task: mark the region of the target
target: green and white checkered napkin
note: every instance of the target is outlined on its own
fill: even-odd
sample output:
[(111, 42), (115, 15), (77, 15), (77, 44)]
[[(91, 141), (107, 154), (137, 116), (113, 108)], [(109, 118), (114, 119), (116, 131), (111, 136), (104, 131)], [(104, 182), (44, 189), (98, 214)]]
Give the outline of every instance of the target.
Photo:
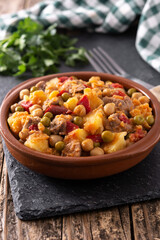
[(93, 31), (105, 33), (110, 32), (122, 32), (126, 30), (137, 16), (140, 15), (139, 27), (138, 28), (136, 40), (136, 47), (142, 58), (150, 64), (155, 69), (160, 72), (160, 0), (56, 0), (52, 1), (44, 1), (37, 4), (31, 8), (26, 10), (22, 10), (14, 14), (8, 14), (0, 16), (0, 38), (3, 39), (11, 32), (15, 30), (17, 22), (29, 16), (34, 20), (36, 20), (47, 26), (48, 24), (57, 23), (58, 27), (72, 29), (85, 28), (89, 31)]

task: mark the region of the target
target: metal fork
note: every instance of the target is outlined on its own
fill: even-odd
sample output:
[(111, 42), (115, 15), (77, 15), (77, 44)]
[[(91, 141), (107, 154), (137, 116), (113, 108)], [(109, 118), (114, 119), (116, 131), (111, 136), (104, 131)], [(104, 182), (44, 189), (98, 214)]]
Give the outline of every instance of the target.
[(96, 71), (99, 72), (104, 72), (118, 75), (129, 79), (138, 83), (142, 85), (151, 91), (158, 99), (160, 102), (160, 85), (156, 86), (154, 86), (148, 83), (134, 77), (133, 77), (123, 69), (113, 60), (109, 54), (100, 47), (98, 45), (98, 47), (88, 51), (88, 53), (86, 53), (86, 56), (88, 60)]

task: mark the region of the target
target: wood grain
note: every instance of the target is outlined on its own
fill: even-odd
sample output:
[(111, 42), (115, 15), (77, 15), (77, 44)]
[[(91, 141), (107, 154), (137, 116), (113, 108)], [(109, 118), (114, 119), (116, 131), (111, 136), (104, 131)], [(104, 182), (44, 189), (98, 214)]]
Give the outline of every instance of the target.
[[(131, 240), (131, 235), (129, 231), (126, 231), (124, 225), (131, 221), (129, 220), (131, 219), (127, 218), (127, 222), (125, 221), (124, 223), (122, 219), (125, 219), (121, 216), (120, 216), (118, 208), (110, 208), (110, 209), (102, 211), (92, 212), (91, 215), (91, 228), (93, 239), (97, 240), (100, 239), (112, 240), (117, 239)], [(126, 207), (126, 211), (128, 211), (127, 209)]]
[(134, 231), (135, 240), (160, 240), (160, 200), (153, 200), (143, 203), (138, 203), (133, 205), (132, 208), (133, 221)]

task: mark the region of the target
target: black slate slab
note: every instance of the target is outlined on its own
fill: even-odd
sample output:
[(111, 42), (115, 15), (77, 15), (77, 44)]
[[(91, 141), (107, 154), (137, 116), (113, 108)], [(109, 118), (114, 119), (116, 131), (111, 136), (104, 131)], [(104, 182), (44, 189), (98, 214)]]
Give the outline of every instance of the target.
[(18, 217), (23, 220), (29, 220), (38, 218), (49, 217), (57, 215), (66, 214), (83, 211), (106, 208), (108, 207), (152, 199), (160, 197), (160, 142), (148, 157), (139, 164), (131, 169), (122, 173), (109, 177), (100, 179), (83, 181), (60, 180), (47, 177), (29, 170), (14, 159), (10, 154), (4, 145), (4, 150), (7, 161), (7, 166), (15, 210)]
[[(135, 167), (122, 173), (106, 178), (87, 181), (75, 181), (59, 180), (47, 177), (29, 170), (14, 159), (8, 151), (4, 143), (4, 152), (5, 152), (12, 195), (16, 213), (19, 218), (23, 220), (28, 220), (70, 213), (104, 208), (123, 204), (152, 199), (160, 197), (160, 144), (159, 142), (148, 157)], [(155, 85), (159, 84), (159, 74), (141, 59), (135, 49), (135, 28), (123, 34), (116, 35), (89, 34), (85, 32), (77, 33), (79, 32), (74, 33), (80, 40), (79, 44), (89, 49), (99, 45), (109, 52), (110, 55), (115, 58), (118, 63), (131, 74)], [(20, 79), (9, 77), (0, 77), (0, 100), (2, 101), (5, 95), (12, 87), (21, 82)], [(78, 67), (74, 69), (75, 71), (82, 70), (82, 71), (93, 70), (91, 66), (90, 65), (83, 67)], [(74, 70), (63, 65), (61, 72), (73, 71)]]

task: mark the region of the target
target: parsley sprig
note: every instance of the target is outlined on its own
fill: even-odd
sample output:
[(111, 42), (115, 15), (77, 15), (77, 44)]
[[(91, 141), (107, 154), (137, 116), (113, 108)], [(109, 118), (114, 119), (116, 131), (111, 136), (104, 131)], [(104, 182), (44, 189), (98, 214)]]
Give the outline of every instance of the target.
[(26, 18), (18, 23), (17, 30), (11, 35), (7, 39), (0, 41), (0, 74), (6, 74), (10, 75), (17, 76), (21, 75), (26, 72), (31, 72), (35, 77), (40, 76), (47, 74), (58, 72), (58, 67), (63, 60), (67, 66), (68, 65), (74, 67), (77, 62), (87, 62), (85, 55), (85, 49), (75, 47), (75, 43), (77, 42), (77, 39), (72, 39), (67, 36), (62, 34), (58, 34), (56, 29), (56, 25), (52, 25), (46, 29), (41, 24), (36, 22), (29, 18)]

